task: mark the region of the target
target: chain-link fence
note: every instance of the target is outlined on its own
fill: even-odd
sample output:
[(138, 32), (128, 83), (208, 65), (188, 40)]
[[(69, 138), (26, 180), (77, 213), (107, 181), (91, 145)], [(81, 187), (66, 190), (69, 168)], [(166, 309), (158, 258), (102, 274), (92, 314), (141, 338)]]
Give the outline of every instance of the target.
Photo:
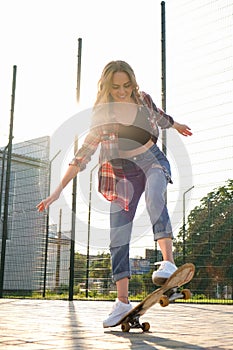
[[(48, 138), (42, 138), (16, 145), (13, 149), (9, 199), (8, 226), (4, 272), (3, 296), (60, 297), (68, 298), (68, 293), (72, 282), (74, 298), (112, 299), (116, 297), (116, 285), (112, 282), (111, 271), (111, 260), (109, 250), (105, 249), (95, 254), (80, 253), (77, 249), (74, 256), (74, 264), (70, 267), (71, 239), (71, 232), (62, 230), (61, 221), (61, 211), (57, 224), (48, 225), (48, 213), (37, 213), (36, 205), (48, 192), (48, 186), (50, 166), (48, 158), (49, 142)], [(189, 284), (193, 294), (192, 301), (199, 302), (211, 302), (228, 303), (232, 302), (233, 270), (233, 221), (232, 200), (233, 186), (232, 181), (228, 181), (225, 185), (211, 192), (211, 202), (208, 195), (202, 201), (202, 205), (195, 208), (189, 213), (186, 226), (181, 226), (174, 245), (174, 255), (178, 267), (186, 262), (193, 262), (196, 267), (195, 277)], [(162, 260), (161, 253), (157, 246), (148, 248), (146, 244), (140, 248), (143, 256), (136, 256), (130, 259), (132, 276), (129, 290), (131, 299), (142, 299), (155, 288), (151, 280), (151, 275), (154, 269), (154, 262)], [(3, 218), (5, 190), (2, 185), (1, 201), (1, 231)], [(74, 269), (74, 280), (70, 281), (70, 269)], [(1, 170), (3, 185), (5, 182), (4, 168)], [(132, 242), (132, 250), (136, 248), (136, 242)], [(89, 251), (89, 247), (85, 246), (84, 250)], [(3, 165), (3, 152), (1, 152), (2, 160)]]

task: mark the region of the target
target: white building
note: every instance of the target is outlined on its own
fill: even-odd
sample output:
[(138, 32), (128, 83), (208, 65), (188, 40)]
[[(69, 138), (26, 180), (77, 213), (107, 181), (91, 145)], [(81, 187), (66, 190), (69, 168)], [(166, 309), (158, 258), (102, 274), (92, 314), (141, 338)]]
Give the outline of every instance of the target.
[[(48, 190), (49, 158), (49, 137), (43, 137), (13, 145), (10, 178), (10, 187), (8, 211), (8, 227), (6, 244), (4, 278), (3, 288), (5, 291), (9, 290), (26, 291), (41, 290), (44, 260), (46, 225), (46, 213), (38, 213), (36, 207), (39, 201), (46, 195)], [(2, 235), (4, 211), (5, 188), (6, 174), (6, 157), (5, 160), (5, 170), (1, 169), (4, 163), (4, 152), (0, 151), (0, 172), (2, 181), (1, 206), (0, 237), (0, 252), (2, 247)]]

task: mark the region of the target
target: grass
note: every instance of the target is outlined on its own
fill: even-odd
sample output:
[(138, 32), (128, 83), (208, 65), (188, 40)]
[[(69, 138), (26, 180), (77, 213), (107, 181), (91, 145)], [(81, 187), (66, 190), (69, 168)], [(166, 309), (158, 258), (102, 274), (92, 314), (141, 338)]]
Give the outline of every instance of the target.
[[(13, 299), (39, 299), (44, 300), (42, 299), (49, 300), (68, 300), (69, 296), (68, 292), (62, 292), (58, 293), (51, 291), (47, 291), (44, 299), (41, 292), (21, 293), (16, 292), (12, 293), (8, 292), (2, 297)], [(177, 299), (176, 301), (177, 303), (208, 304), (226, 304), (233, 305), (233, 300), (229, 299), (224, 299), (208, 298), (202, 294), (200, 295), (195, 295), (190, 299), (186, 300), (182, 299)], [(91, 300), (99, 301), (116, 300), (116, 293), (112, 293), (108, 295), (101, 294), (95, 291), (90, 291), (87, 299), (84, 293), (77, 293), (73, 295), (73, 300)], [(131, 301), (140, 301), (144, 299), (146, 295), (138, 295), (129, 297)]]

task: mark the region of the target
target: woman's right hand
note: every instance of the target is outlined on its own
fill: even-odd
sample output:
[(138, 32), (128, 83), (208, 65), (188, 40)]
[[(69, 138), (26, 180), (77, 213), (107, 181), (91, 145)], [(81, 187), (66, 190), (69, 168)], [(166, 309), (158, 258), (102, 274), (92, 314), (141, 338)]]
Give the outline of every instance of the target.
[(51, 204), (59, 198), (62, 191), (69, 182), (76, 176), (79, 171), (79, 170), (78, 166), (74, 166), (70, 165), (67, 170), (60, 184), (59, 185), (52, 194), (45, 199), (43, 200), (36, 206), (39, 212), (41, 212), (48, 208)]
[(52, 194), (45, 199), (43, 200), (36, 206), (38, 211), (41, 212), (48, 208), (50, 205), (60, 197), (60, 194), (62, 190), (62, 186), (60, 185)]

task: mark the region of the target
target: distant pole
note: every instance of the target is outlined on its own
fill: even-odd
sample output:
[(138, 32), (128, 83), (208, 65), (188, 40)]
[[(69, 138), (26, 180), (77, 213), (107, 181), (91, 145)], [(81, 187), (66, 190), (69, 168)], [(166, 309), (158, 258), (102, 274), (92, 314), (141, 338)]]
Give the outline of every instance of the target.
[[(162, 99), (162, 108), (166, 113), (166, 29), (165, 8), (165, 1), (162, 1), (161, 4), (161, 75), (162, 91), (161, 95)], [(162, 150), (165, 155), (167, 154), (167, 146), (166, 129), (162, 129)]]
[(82, 40), (80, 37), (78, 40), (78, 56), (77, 73), (77, 80), (76, 95), (77, 101), (79, 104), (80, 100), (80, 90), (81, 74), (81, 63), (82, 47)]
[(212, 196), (207, 198), (208, 210), (208, 250), (209, 260), (209, 264), (211, 264), (211, 226), (213, 222), (213, 203), (212, 198), (214, 201), (214, 196)]
[(61, 256), (61, 225), (62, 213), (62, 209), (60, 209), (59, 214), (59, 226), (58, 231), (57, 246), (57, 250), (56, 267), (56, 278), (55, 287), (58, 292), (60, 281), (60, 274)]
[(14, 111), (15, 99), (16, 79), (17, 67), (15, 64), (13, 67), (13, 80), (12, 85), (11, 108), (10, 119), (9, 138), (7, 158), (6, 178), (5, 195), (4, 208), (3, 227), (2, 238), (1, 257), (0, 280), (0, 298), (4, 297), (3, 296), (4, 282), (5, 257), (6, 253), (6, 243), (8, 232), (8, 207), (9, 199), (10, 183), (11, 163), (12, 149), (13, 131)]
[(185, 205), (186, 205), (185, 201), (185, 197), (188, 192), (194, 188), (194, 186), (191, 187), (183, 193), (183, 262), (184, 264), (186, 260), (185, 255), (186, 257), (186, 222), (185, 213), (186, 209)]
[[(72, 301), (73, 299), (74, 278), (74, 269), (75, 249), (75, 236), (76, 216), (76, 207), (77, 187), (77, 178), (76, 176), (73, 180), (72, 200), (72, 213), (71, 232), (71, 236), (70, 255), (70, 265), (69, 284), (69, 301)], [(76, 135), (74, 145), (74, 154), (75, 154), (78, 148), (78, 138)]]
[[(49, 213), (50, 211), (48, 207), (46, 217), (46, 231), (45, 244), (45, 248), (44, 267), (44, 272), (43, 285), (43, 289), (42, 296), (45, 297), (46, 295), (46, 290), (47, 272), (48, 253), (49, 239)], [(52, 163), (61, 151), (60, 149), (51, 160), (49, 163), (49, 169), (48, 188), (48, 196), (50, 195), (51, 179), (51, 177)]]
[(86, 268), (86, 298), (88, 298), (89, 286), (89, 274), (90, 256), (90, 236), (91, 218), (91, 211), (92, 193), (93, 171), (95, 170), (98, 165), (97, 163), (91, 170), (90, 175), (89, 195), (89, 200), (88, 219), (88, 234), (87, 245), (87, 249)]

